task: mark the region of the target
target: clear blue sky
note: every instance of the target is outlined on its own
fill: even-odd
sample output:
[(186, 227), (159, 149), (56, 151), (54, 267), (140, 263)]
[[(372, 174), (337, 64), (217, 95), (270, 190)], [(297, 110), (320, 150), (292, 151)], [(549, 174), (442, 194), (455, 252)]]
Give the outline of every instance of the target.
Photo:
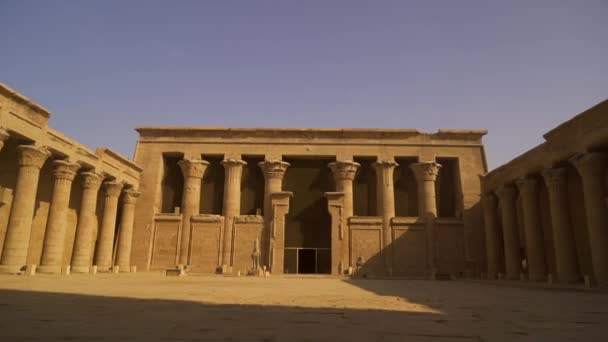
[(485, 140), (491, 169), (541, 142), (543, 132), (608, 97), (608, 0), (536, 1), (355, 1), (285, 1), (246, 0), (242, 1), (34, 1), (0, 0), (0, 80), (52, 110), (51, 126), (89, 146), (107, 146), (132, 157), (137, 135), (132, 128), (143, 125), (358, 127), (416, 128), (433, 132), (440, 128), (477, 128), (490, 130)]

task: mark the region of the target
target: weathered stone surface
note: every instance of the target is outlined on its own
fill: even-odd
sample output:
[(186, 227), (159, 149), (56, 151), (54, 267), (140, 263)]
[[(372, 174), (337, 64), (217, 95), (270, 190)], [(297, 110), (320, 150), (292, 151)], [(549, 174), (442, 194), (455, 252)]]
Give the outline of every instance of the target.
[[(519, 268), (514, 266), (519, 259), (523, 267), (524, 277), (533, 280), (546, 279), (549, 274), (557, 276), (557, 281), (563, 283), (581, 282), (586, 278), (588, 282), (604, 286), (608, 285), (608, 230), (604, 229), (608, 226), (608, 160), (606, 156), (608, 131), (608, 101), (604, 101), (558, 126), (544, 135), (544, 142), (482, 177), (481, 184), (486, 194), (516, 182), (519, 191), (501, 199), (502, 226), (498, 227), (504, 234), (504, 250), (508, 278), (515, 278)], [(492, 207), (486, 208), (486, 232), (494, 231)], [(488, 242), (488, 254), (494, 243)], [(521, 243), (514, 244), (515, 239), (520, 239)]]

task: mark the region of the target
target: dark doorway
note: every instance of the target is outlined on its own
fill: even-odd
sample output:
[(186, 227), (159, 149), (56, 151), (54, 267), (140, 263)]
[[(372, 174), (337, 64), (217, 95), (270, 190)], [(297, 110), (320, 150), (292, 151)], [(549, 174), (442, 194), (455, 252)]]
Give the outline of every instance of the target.
[(312, 274), (317, 273), (317, 266), (316, 249), (298, 249), (298, 273), (303, 274)]
[[(332, 175), (328, 165), (334, 158), (285, 158), (291, 165), (287, 170), (284, 181), (284, 190), (293, 192), (293, 198), (291, 199), (289, 212), (286, 218), (285, 241), (285, 259), (284, 272), (313, 273), (331, 273), (331, 258), (317, 258), (316, 249), (331, 249), (331, 218), (328, 211), (327, 202), (324, 194), (335, 189)], [(298, 252), (291, 253), (287, 250), (298, 249)]]

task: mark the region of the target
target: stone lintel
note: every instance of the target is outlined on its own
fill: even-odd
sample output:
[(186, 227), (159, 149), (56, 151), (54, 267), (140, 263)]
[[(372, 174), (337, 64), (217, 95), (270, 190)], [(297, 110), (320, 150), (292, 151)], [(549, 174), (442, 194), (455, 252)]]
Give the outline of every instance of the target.
[(279, 192), (274, 192), (270, 194), (269, 195), (271, 199), (271, 201), (276, 202), (286, 202), (288, 203), (290, 198), (293, 197), (293, 193), (291, 192), (286, 191), (283, 191)]
[(325, 192), (324, 197), (327, 198), (328, 204), (336, 206), (336, 205), (340, 206), (343, 204), (342, 202), (344, 198), (344, 192)]
[(262, 224), (264, 221), (264, 217), (260, 215), (238, 215), (240, 216), (235, 216), (234, 221), (235, 219), (235, 223), (242, 223), (240, 224), (249, 223), (257, 223)]
[(409, 225), (413, 224), (420, 225), (424, 224), (426, 222), (423, 218), (417, 217), (393, 217), (391, 220), (391, 225), (396, 226), (405, 225)]
[(222, 222), (224, 218), (224, 217), (220, 215), (206, 214), (196, 214), (198, 215), (193, 215), (191, 216), (191, 220), (192, 222), (211, 223), (215, 223)]
[(437, 224), (444, 225), (464, 225), (464, 221), (463, 220), (459, 218), (439, 217), (435, 219), (435, 223)]
[(182, 214), (162, 213), (157, 213), (156, 215), (155, 213), (154, 220), (157, 221), (181, 221), (182, 219)]
[(355, 225), (382, 225), (383, 223), (383, 218), (379, 216), (353, 216), (347, 219), (351, 225), (357, 224)]

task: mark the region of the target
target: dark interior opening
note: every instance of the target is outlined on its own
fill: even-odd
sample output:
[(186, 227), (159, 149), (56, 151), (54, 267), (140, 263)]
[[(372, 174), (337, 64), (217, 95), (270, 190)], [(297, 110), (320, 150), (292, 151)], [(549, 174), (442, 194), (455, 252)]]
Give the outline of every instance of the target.
[(377, 159), (374, 157), (355, 157), (354, 161), (360, 164), (360, 166), (353, 183), (353, 212), (355, 216), (377, 216), (377, 202), (376, 198), (377, 187), (375, 170), (372, 165)]
[(255, 215), (259, 213), (261, 214), (263, 209), (264, 193), (264, 178), (262, 170), (257, 164), (265, 159), (263, 156), (243, 156), (242, 158), (247, 164), (243, 166), (241, 189), (241, 215)]
[(316, 253), (315, 249), (298, 249), (298, 273), (303, 274), (310, 274), (317, 273), (317, 266), (316, 268), (317, 262)]
[(202, 179), (202, 184), (200, 202), (200, 213), (209, 214), (222, 215), (223, 207), (224, 179), (224, 168), (221, 162), (223, 160), (223, 156), (203, 156), (202, 159), (210, 162)]
[[(331, 220), (324, 195), (326, 192), (333, 191), (335, 187), (331, 171), (327, 165), (335, 159), (326, 158), (310, 159), (288, 158), (284, 160), (291, 164), (286, 173), (284, 181), (284, 190), (294, 192), (290, 204), (290, 209), (286, 218), (285, 243), (285, 248), (331, 248)], [(331, 269), (330, 260), (328, 265), (317, 265), (317, 271)]]
[(162, 157), (163, 166), (163, 170), (161, 184), (162, 199), (161, 202), (161, 213), (174, 213), (176, 207), (181, 207), (182, 203), (182, 195), (184, 183), (184, 178), (180, 167), (177, 163), (183, 159), (183, 154), (173, 153), (164, 153)]
[(410, 167), (411, 163), (415, 163), (419, 160), (415, 157), (399, 157), (394, 159), (398, 165), (394, 171), (394, 186), (395, 208), (395, 215), (399, 217), (415, 217), (419, 215), (418, 208), (418, 191), (417, 182), (414, 174)]
[(438, 217), (460, 217), (460, 194), (458, 164), (458, 158), (436, 158), (437, 162), (442, 165), (436, 180), (436, 196)]

